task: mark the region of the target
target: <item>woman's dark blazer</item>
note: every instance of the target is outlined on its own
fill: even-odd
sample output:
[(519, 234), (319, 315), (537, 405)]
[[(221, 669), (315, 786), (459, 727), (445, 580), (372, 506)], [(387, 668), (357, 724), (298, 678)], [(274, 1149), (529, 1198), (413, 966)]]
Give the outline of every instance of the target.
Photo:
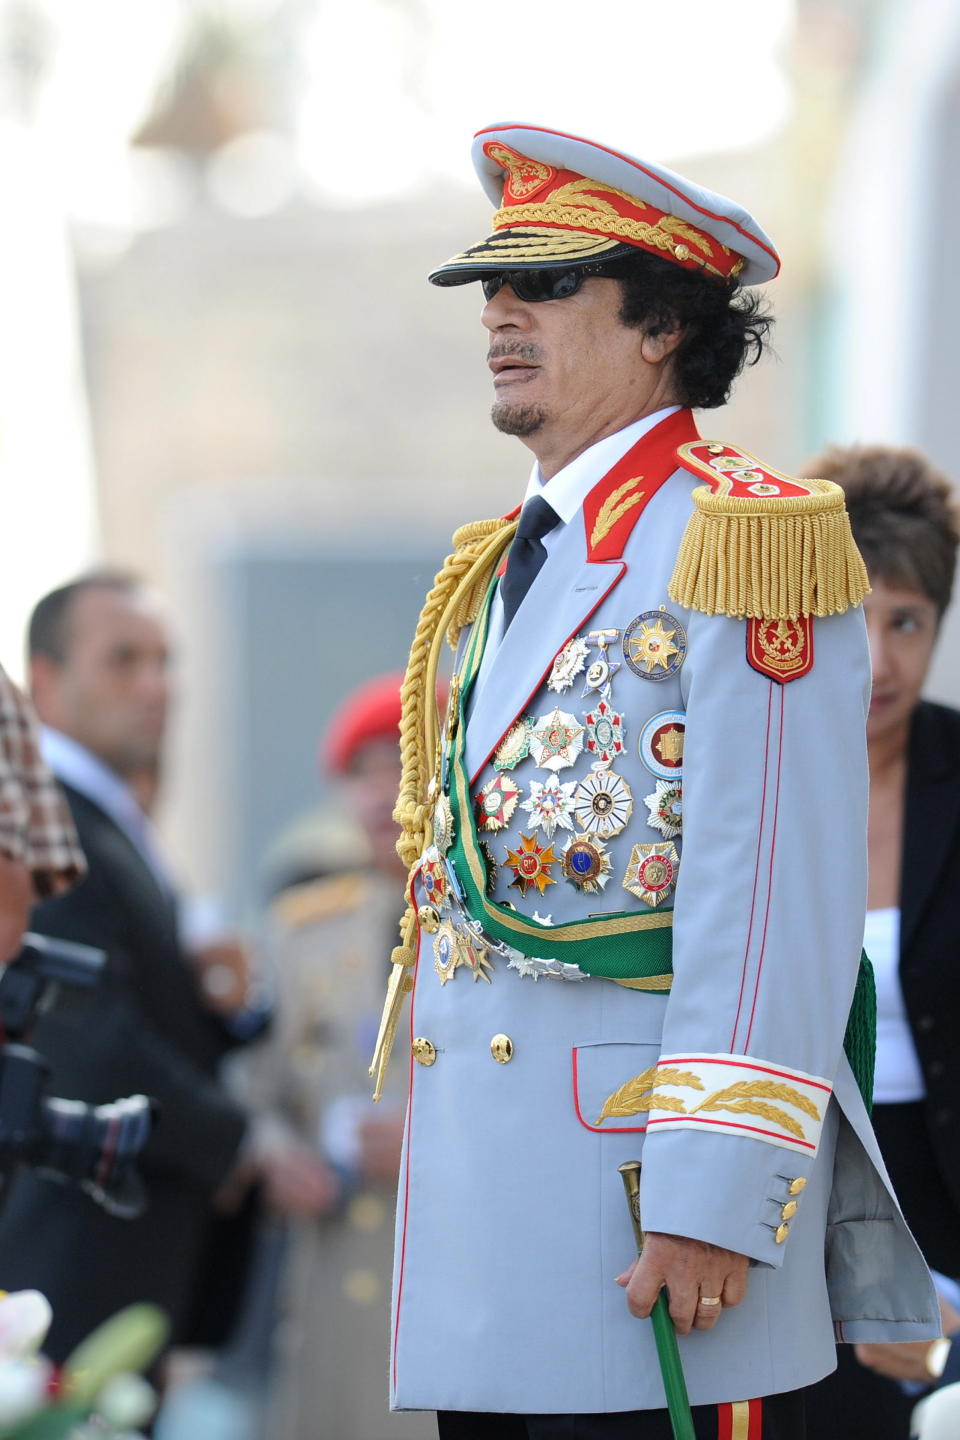
[(907, 1014), (925, 1080), (927, 1129), (941, 1174), (955, 1205), (960, 1212), (960, 711), (924, 700), (915, 711), (909, 739), (906, 807), (900, 893), (901, 901), (900, 978)]

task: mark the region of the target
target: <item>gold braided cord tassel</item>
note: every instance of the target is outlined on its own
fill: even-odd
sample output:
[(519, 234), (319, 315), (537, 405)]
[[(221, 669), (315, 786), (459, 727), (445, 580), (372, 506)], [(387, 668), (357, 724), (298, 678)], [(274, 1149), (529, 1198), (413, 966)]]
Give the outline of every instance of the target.
[[(462, 527), (454, 535), (455, 552), (446, 559), (425, 602), (417, 626), (401, 691), (400, 741), (402, 768), (401, 783), (394, 818), (401, 828), (396, 850), (412, 874), (432, 836), (432, 817), (429, 787), (436, 763), (440, 725), (437, 701), (437, 672), (444, 636), (456, 632), (450, 644), (454, 646), (461, 626), (474, 618), (501, 554), (515, 532), (515, 523), (494, 519)], [(416, 915), (409, 905), (400, 926), (401, 944), (391, 955), (393, 963), (370, 1072), (375, 1079), (374, 1100), (379, 1100), (404, 1001), (413, 984), (410, 970), (415, 962)]]
[[(451, 649), (456, 649), (462, 629), (473, 622), (478, 612), (490, 580), (490, 575), (482, 568), (474, 585), (463, 587), (463, 593), (458, 592), (450, 620), (446, 628), (446, 636)], [(492, 536), (503, 532), (512, 522), (498, 519), (468, 523), (455, 531), (452, 542), (456, 551), (469, 548), (475, 559), (484, 555), (486, 541)]]
[(869, 587), (866, 569), (853, 539), (840, 487), (832, 486), (826, 493), (788, 498), (762, 498), (715, 495), (707, 485), (693, 490), (694, 509), (683, 537), (668, 590), (672, 600), (686, 608), (738, 618), (795, 619), (802, 615), (827, 616), (860, 604)]
[(402, 861), (410, 867), (417, 862), (425, 844), (429, 815), (427, 790), (434, 766), (440, 724), (436, 701), (436, 677), (444, 635), (453, 625), (454, 617), (465, 616), (472, 607), (473, 617), (492, 574), (493, 564), (513, 534), (515, 526), (503, 520), (474, 523), (455, 532), (454, 544), (465, 537), (466, 542), (448, 556), (428, 595), (418, 622), (401, 691), (400, 741), (402, 768), (401, 784), (394, 816), (402, 831), (396, 846)]

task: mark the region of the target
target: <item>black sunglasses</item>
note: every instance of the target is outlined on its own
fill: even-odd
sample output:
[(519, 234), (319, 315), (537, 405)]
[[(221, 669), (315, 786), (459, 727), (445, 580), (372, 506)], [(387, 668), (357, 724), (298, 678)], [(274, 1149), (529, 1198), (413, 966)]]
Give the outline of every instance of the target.
[(535, 303), (569, 298), (580, 289), (585, 279), (590, 276), (609, 276), (610, 272), (604, 264), (584, 264), (572, 269), (525, 269), (492, 273), (482, 277), (480, 283), (486, 301), (490, 301), (504, 285), (508, 285), (520, 301)]

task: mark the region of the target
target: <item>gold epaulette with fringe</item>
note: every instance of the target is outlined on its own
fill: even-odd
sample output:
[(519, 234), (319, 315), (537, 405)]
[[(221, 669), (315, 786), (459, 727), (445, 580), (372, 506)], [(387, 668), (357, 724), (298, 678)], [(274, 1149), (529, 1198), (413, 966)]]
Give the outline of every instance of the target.
[(364, 876), (356, 872), (349, 872), (344, 874), (306, 881), (290, 886), (275, 899), (271, 908), (272, 919), (281, 927), (294, 930), (354, 910), (361, 902), (366, 884)]
[(670, 598), (685, 608), (738, 618), (794, 620), (801, 616), (827, 616), (860, 604), (869, 587), (866, 569), (852, 536), (841, 487), (821, 479), (795, 479), (765, 466), (735, 446), (699, 440), (680, 446), (677, 453), (681, 466), (708, 482), (693, 491), (694, 508), (681, 543), (669, 589)]

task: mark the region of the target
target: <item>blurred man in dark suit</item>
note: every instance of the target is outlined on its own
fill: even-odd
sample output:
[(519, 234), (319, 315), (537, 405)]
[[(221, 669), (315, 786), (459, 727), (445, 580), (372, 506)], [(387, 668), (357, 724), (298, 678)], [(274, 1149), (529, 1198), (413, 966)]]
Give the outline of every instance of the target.
[(131, 1300), (150, 1300), (166, 1308), (173, 1321), (173, 1343), (223, 1340), (243, 1271), (244, 1235), (218, 1266), (217, 1285), (203, 1294), (203, 1309), (223, 1322), (195, 1335), (196, 1289), (215, 1240), (223, 1240), (223, 1205), (238, 1206), (261, 1159), (246, 1115), (219, 1082), (217, 1066), (245, 1029), (203, 994), (198, 971), (179, 939), (177, 887), (155, 831), (128, 782), (160, 760), (171, 699), (169, 632), (159, 600), (132, 576), (104, 572), (83, 578), (44, 597), (33, 612), (29, 636), (30, 686), (41, 722), (43, 755), (65, 791), (89, 866), (87, 878), (68, 895), (47, 901), (34, 910), (31, 925), (47, 934), (99, 946), (109, 954), (104, 978), (80, 1019), (51, 1014), (40, 1023), (34, 1041), (51, 1065), (55, 1093), (97, 1104), (139, 1090), (159, 1101), (160, 1121), (141, 1159), (150, 1202), (145, 1215), (133, 1221), (111, 1217), (83, 1196), (31, 1175), (21, 1178), (0, 1221), (0, 1287), (36, 1286), (51, 1298), (55, 1316), (47, 1350), (58, 1361), (97, 1323)]

